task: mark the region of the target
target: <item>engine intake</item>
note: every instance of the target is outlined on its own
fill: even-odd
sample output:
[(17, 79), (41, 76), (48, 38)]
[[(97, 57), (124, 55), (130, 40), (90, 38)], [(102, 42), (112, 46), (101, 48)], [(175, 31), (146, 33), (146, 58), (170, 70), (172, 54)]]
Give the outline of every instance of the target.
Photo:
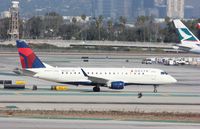
[(111, 86), (110, 89), (124, 89), (125, 83), (121, 81), (117, 81), (115, 82), (111, 82)]

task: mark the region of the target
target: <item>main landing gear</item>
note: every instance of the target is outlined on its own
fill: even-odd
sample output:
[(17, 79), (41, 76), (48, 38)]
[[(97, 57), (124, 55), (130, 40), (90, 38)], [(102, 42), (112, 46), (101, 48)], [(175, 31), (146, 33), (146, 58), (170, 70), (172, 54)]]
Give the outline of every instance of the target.
[(100, 87), (99, 86), (95, 86), (93, 89), (94, 92), (100, 92)]
[(154, 85), (154, 91), (152, 92), (157, 93), (157, 87), (160, 85)]

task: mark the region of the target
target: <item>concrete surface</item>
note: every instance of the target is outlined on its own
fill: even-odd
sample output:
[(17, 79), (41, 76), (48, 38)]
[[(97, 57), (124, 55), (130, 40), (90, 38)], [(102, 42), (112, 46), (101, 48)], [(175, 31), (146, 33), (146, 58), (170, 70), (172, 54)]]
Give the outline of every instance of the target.
[[(71, 90), (58, 92), (59, 91), (50, 91), (50, 87), (58, 84), (29, 77), (15, 75), (12, 71), (15, 67), (21, 67), (19, 61), (18, 55), (14, 54), (9, 54), (0, 56), (0, 80), (13, 80), (14, 83), (17, 80), (25, 80), (27, 83), (27, 90), (4, 90), (2, 85), (0, 88), (0, 107), (3, 107), (11, 105), (15, 105), (21, 109), (48, 109), (52, 110), (56, 109), (61, 110), (121, 110), (133, 111), (138, 110), (149, 112), (156, 111), (163, 112), (161, 111), (176, 112), (196, 112), (200, 113), (200, 78), (199, 66), (166, 66), (158, 64), (146, 65), (141, 63), (142, 58), (145, 57), (145, 53), (141, 56), (136, 54), (130, 55), (122, 55), (118, 54), (114, 55), (104, 54), (96, 54), (98, 55), (90, 54), (85, 55), (83, 54), (71, 54), (67, 53), (59, 54), (46, 54), (44, 53), (38, 56), (45, 62), (49, 64), (54, 66), (65, 67), (117, 67), (158, 68), (164, 70), (173, 76), (178, 80), (178, 84), (159, 86), (157, 94), (153, 93), (153, 86), (139, 86), (135, 85), (127, 87), (123, 90), (119, 91), (111, 90), (106, 88), (102, 88), (102, 93), (92, 93), (92, 87), (86, 87), (82, 86), (78, 87), (74, 86), (69, 86)], [(32, 91), (31, 89), (34, 84), (38, 85), (39, 91)], [(80, 58), (83, 56), (89, 56), (89, 62), (85, 62)], [(142, 91), (144, 96), (140, 99), (137, 98), (137, 93)], [(166, 55), (157, 55), (154, 54), (146, 56), (150, 57), (160, 57)], [(177, 54), (170, 54), (170, 56), (177, 56)], [(130, 61), (126, 62), (127, 58)], [(181, 54), (178, 56), (182, 56)]]
[(69, 120), (40, 119), (33, 119), (13, 118), (0, 118), (0, 128), (3, 129), (148, 129), (146, 128), (151, 129), (198, 129), (200, 128), (200, 124), (190, 123), (185, 123), (167, 122), (155, 122), (135, 121), (124, 121), (104, 120), (73, 120), (67, 119)]

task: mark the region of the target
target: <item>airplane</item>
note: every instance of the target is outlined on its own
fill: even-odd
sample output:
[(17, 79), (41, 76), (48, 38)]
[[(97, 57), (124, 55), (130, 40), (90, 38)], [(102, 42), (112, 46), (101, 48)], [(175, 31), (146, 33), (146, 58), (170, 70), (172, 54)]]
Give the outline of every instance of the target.
[(173, 20), (173, 22), (176, 28), (178, 33), (179, 39), (181, 43), (176, 45), (177, 46), (172, 47), (175, 48), (173, 49), (180, 50), (193, 53), (200, 54), (200, 42), (198, 38), (180, 21), (182, 20), (177, 19), (175, 20)]
[(147, 68), (85, 68), (65, 67), (67, 68), (55, 67), (51, 66), (43, 62), (37, 57), (32, 49), (27, 45), (25, 41), (21, 40), (17, 40), (16, 43), (18, 50), (22, 67), (23, 74), (26, 75), (41, 79), (59, 83), (66, 84), (79, 85), (94, 86), (93, 89), (94, 92), (100, 92), (100, 87), (107, 87), (111, 89), (119, 90), (124, 89), (125, 86), (132, 85), (153, 85), (154, 87), (154, 92), (157, 92), (157, 88), (159, 85), (175, 83), (178, 81), (173, 77), (164, 71), (159, 69)]

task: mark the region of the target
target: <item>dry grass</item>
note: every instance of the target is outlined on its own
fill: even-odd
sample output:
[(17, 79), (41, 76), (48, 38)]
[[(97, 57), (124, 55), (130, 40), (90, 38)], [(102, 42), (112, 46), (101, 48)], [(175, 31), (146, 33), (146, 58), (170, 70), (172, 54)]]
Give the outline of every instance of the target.
[(85, 118), (104, 119), (124, 120), (153, 120), (157, 121), (158, 120), (171, 121), (175, 121), (186, 122), (184, 121), (191, 122), (200, 122), (200, 114), (194, 113), (183, 113), (161, 112), (157, 112), (159, 113), (153, 112), (149, 113), (134, 111), (136, 112), (117, 111), (73, 111), (67, 111), (47, 110), (4, 110), (0, 110), (0, 114), (1, 116), (18, 117), (31, 117), (50, 118)]

